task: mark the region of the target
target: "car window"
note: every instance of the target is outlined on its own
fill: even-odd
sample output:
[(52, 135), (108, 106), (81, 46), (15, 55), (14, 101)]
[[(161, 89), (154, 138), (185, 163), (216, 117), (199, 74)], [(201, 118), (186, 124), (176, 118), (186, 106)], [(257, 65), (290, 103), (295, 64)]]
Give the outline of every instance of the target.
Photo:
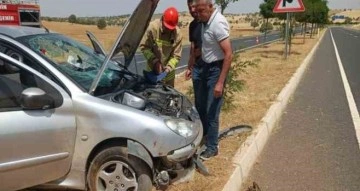
[[(26, 36), (18, 38), (17, 40), (34, 51), (35, 52), (49, 61), (55, 67), (84, 90), (89, 91), (90, 87), (98, 73), (105, 59), (103, 55), (96, 54), (92, 49), (74, 40), (62, 35), (49, 33), (51, 34), (42, 34)], [(120, 80), (119, 73), (122, 69), (115, 62), (111, 61), (110, 67), (106, 68), (105, 73), (101, 78), (98, 90), (102, 90), (106, 93), (113, 91), (119, 82)]]
[(34, 74), (7, 61), (0, 57), (0, 112), (7, 111), (11, 111), (22, 110), (21, 105), (20, 98), (23, 91), (28, 88), (39, 88), (43, 90), (47, 94), (55, 100), (55, 107), (61, 106), (63, 102), (63, 99), (59, 91), (57, 90), (45, 81), (39, 77)]
[(66, 90), (62, 83), (60, 83), (58, 79), (55, 77), (49, 72), (40, 64), (32, 58), (27, 54), (15, 47), (10, 45), (9, 44), (2, 41), (0, 41), (0, 52), (5, 54), (29, 66), (46, 76), (53, 81)]

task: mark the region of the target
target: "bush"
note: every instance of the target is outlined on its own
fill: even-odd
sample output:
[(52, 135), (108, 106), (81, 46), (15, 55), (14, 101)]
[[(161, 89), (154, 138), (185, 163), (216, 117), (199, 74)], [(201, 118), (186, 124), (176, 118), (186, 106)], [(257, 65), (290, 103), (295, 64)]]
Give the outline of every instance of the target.
[(275, 22), (277, 21), (273, 22), (273, 25), (276, 26), (281, 25), (281, 22)]
[(270, 31), (273, 30), (273, 25), (269, 22), (266, 27), (266, 23), (264, 23), (261, 25), (260, 32), (262, 32), (262, 33), (266, 31)]
[(77, 19), (75, 15), (73, 14), (71, 15), (70, 15), (68, 19), (69, 23), (76, 23), (77, 21)]
[(346, 17), (344, 23), (345, 24), (352, 24), (352, 19), (350, 17)]
[(251, 25), (254, 29), (259, 26), (259, 23), (257, 21), (253, 21), (252, 20)]
[(246, 69), (249, 67), (256, 67), (257, 65), (258, 60), (251, 60), (253, 61), (248, 60), (244, 61), (240, 61), (240, 54), (236, 54), (232, 62), (231, 68), (230, 70), (227, 78), (227, 82), (224, 91), (224, 103), (223, 108), (222, 106), (223, 111), (227, 112), (236, 107), (235, 106), (234, 102), (235, 100), (234, 96), (235, 94), (244, 90), (246, 84), (245, 80), (239, 78), (242, 73), (246, 73)]
[(194, 89), (192, 84), (191, 86), (188, 87), (185, 94), (186, 94), (187, 97), (194, 103), (195, 103)]
[(178, 26), (180, 29), (183, 25), (183, 24), (182, 21), (178, 22)]
[(106, 19), (99, 19), (97, 23), (97, 27), (101, 30), (105, 29), (107, 25), (107, 24), (105, 20)]

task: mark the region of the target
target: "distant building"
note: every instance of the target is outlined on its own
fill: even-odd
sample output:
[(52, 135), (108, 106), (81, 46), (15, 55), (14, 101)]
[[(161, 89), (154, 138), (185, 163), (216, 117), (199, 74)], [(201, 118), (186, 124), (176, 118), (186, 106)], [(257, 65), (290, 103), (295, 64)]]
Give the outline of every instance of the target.
[(334, 15), (332, 18), (333, 22), (334, 21), (338, 19), (345, 19), (345, 16), (343, 15)]
[(341, 14), (337, 15), (333, 15), (331, 18), (331, 21), (334, 23), (344, 23), (346, 18), (345, 15), (339, 15)]

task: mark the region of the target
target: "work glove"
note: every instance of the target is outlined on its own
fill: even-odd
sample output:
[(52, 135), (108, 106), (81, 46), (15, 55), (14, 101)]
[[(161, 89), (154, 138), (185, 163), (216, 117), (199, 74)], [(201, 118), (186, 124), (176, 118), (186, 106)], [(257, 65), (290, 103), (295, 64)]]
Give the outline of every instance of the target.
[(165, 72), (160, 73), (157, 77), (157, 82), (159, 82), (163, 80), (167, 75), (168, 73), (164, 71)]
[(144, 77), (152, 84), (156, 84), (161, 81), (166, 77), (167, 73), (168, 72), (163, 72), (158, 75), (154, 72), (153, 71), (149, 72), (148, 71), (144, 71)]

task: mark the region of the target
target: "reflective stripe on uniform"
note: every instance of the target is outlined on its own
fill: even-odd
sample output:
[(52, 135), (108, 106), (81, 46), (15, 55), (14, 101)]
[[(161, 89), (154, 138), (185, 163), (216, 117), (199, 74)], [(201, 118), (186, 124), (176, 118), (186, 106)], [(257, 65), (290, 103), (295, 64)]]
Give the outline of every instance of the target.
[(172, 69), (175, 69), (176, 67), (179, 62), (179, 60), (175, 58), (171, 58), (168, 63), (168, 65), (170, 65)]
[(170, 72), (169, 72), (167, 76), (166, 76), (164, 80), (165, 82), (171, 80), (175, 78), (175, 70), (174, 70)]
[(169, 41), (158, 39), (155, 40), (155, 41), (158, 46), (162, 46), (163, 45), (168, 46), (172, 46), (172, 43)]
[(144, 50), (143, 53), (144, 57), (148, 60), (153, 60), (155, 58), (155, 54), (150, 50)]

